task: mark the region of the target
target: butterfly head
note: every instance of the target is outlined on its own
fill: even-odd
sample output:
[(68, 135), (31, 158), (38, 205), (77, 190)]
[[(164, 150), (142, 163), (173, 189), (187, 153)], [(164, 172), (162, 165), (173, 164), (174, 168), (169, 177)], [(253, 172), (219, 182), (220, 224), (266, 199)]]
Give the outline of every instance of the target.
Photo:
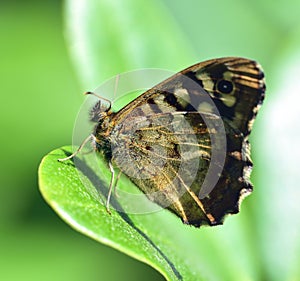
[[(107, 116), (109, 115), (111, 108), (111, 102), (108, 100), (104, 98), (100, 97), (96, 94), (92, 92), (87, 92), (86, 95), (93, 95), (99, 98), (99, 99), (90, 111), (90, 121), (94, 122), (98, 122), (102, 120)], [(104, 104), (103, 102), (104, 100)]]

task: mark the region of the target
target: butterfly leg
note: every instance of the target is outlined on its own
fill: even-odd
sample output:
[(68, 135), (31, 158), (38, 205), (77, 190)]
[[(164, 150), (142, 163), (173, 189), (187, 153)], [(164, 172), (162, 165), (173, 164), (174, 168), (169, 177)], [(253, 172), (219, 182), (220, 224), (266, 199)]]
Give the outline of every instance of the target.
[(116, 190), (118, 182), (122, 174), (121, 170), (120, 172), (119, 170), (117, 177), (116, 176), (116, 181), (114, 185), (114, 190), (113, 191), (115, 196), (118, 198), (120, 197), (118, 193), (117, 192), (117, 188)]
[(115, 176), (115, 172), (113, 166), (111, 162), (109, 162), (109, 168), (111, 172), (111, 179), (108, 192), (106, 204), (106, 209), (109, 214), (111, 214), (110, 209), (110, 200), (113, 187), (114, 183)]
[(90, 134), (92, 135), (90, 135), (85, 139), (74, 153), (67, 157), (58, 159), (59, 162), (61, 162), (74, 158), (82, 149), (86, 144), (89, 141), (95, 138), (94, 135)]

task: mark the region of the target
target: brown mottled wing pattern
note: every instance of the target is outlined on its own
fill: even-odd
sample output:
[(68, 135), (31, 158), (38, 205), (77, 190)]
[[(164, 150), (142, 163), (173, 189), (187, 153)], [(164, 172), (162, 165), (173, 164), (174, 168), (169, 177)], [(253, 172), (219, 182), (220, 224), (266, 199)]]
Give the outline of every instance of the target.
[[(259, 65), (253, 61), (241, 58), (223, 58), (203, 62), (188, 68), (164, 81), (146, 92), (116, 113), (111, 115), (109, 121), (111, 125), (106, 132), (110, 139), (112, 162), (125, 174), (147, 195), (149, 199), (173, 212), (182, 219), (184, 223), (193, 225), (197, 227), (204, 224), (214, 225), (222, 223), (225, 215), (239, 212), (239, 203), (242, 197), (253, 190), (249, 178), (252, 166), (247, 138), (250, 132), (253, 121), (264, 97), (265, 86), (263, 73)], [(218, 179), (212, 191), (204, 196), (200, 196), (203, 183), (210, 165), (221, 166), (221, 172), (215, 175)], [(212, 145), (217, 146), (225, 140), (226, 147), (224, 163), (216, 161), (212, 164)], [(220, 133), (222, 125), (225, 130), (224, 136)], [(208, 121), (213, 125), (207, 126)]]
[[(204, 89), (207, 91), (214, 101), (222, 117), (228, 120), (232, 126), (239, 130), (245, 136), (249, 135), (256, 115), (264, 99), (265, 91), (265, 85), (264, 74), (260, 66), (257, 62), (243, 58), (230, 57), (228, 58), (223, 58), (210, 60), (191, 67), (181, 72), (181, 74), (195, 76)], [(221, 93), (219, 86), (224, 81), (228, 81), (232, 82), (233, 88), (230, 93)]]

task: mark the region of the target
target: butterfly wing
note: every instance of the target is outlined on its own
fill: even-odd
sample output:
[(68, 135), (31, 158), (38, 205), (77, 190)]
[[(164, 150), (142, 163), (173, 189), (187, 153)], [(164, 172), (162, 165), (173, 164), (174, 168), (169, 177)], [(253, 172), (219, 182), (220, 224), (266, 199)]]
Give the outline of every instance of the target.
[[(149, 90), (133, 101), (111, 117), (109, 131), (105, 134), (110, 136), (111, 154), (111, 160), (125, 174), (154, 202), (178, 215), (184, 222), (198, 227), (203, 224), (213, 225), (222, 223), (225, 215), (229, 213), (237, 213), (239, 209), (239, 203), (242, 197), (253, 190), (249, 178), (252, 164), (250, 158), (247, 137), (250, 132), (254, 118), (264, 97), (265, 86), (262, 72), (260, 67), (255, 61), (239, 58), (223, 58), (197, 64), (178, 73)], [(211, 167), (214, 172), (208, 180), (208, 184), (213, 183), (213, 188), (205, 190), (204, 186)], [(213, 158), (214, 150), (217, 157)]]
[[(116, 117), (116, 120), (125, 118), (128, 113), (135, 107), (143, 108), (149, 106), (155, 109), (154, 113), (158, 111), (160, 106), (163, 107), (161, 111), (168, 110), (185, 110), (192, 111), (196, 110), (204, 112), (209, 111), (220, 115), (223, 119), (227, 119), (231, 125), (240, 131), (246, 137), (250, 132), (257, 113), (264, 99), (265, 93), (265, 83), (264, 74), (260, 65), (255, 61), (243, 58), (231, 57), (214, 59), (196, 64), (174, 75), (146, 92), (123, 108)], [(211, 109), (211, 104), (205, 96), (209, 96), (219, 111), (217, 112)], [(147, 114), (152, 111), (144, 110)]]
[(228, 57), (230, 58), (213, 59), (193, 66), (183, 71), (182, 74), (191, 76), (201, 85), (214, 101), (222, 117), (228, 120), (232, 126), (239, 130), (245, 136), (249, 135), (252, 128), (253, 122), (260, 107), (264, 99), (265, 93), (265, 83), (264, 74), (260, 65), (255, 61), (243, 58)]

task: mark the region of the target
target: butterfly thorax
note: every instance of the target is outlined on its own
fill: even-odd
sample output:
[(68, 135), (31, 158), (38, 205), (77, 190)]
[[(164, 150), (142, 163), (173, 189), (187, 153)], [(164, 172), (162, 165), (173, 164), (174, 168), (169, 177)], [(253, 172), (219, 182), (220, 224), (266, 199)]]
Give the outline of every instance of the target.
[(107, 161), (111, 161), (110, 160), (112, 156), (111, 147), (111, 131), (114, 127), (114, 122), (112, 122), (112, 118), (116, 114), (111, 111), (107, 111), (109, 112), (102, 113), (102, 117), (98, 122), (94, 128), (93, 135), (94, 137), (93, 144), (96, 150), (103, 154), (103, 155)]

